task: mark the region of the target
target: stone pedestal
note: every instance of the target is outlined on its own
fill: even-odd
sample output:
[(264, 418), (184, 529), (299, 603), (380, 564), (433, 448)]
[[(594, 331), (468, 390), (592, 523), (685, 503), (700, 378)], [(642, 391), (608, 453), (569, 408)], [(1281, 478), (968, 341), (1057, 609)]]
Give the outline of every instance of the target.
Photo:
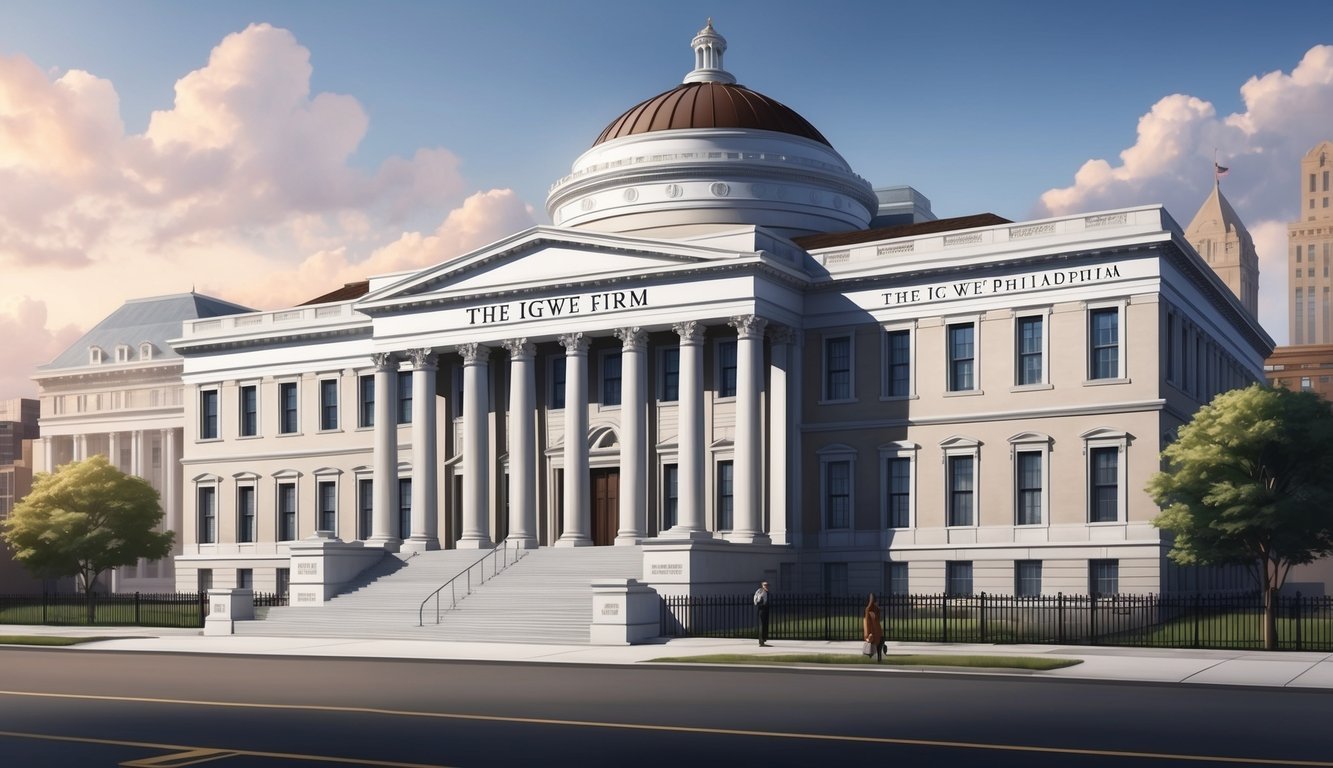
[(617, 645), (638, 644), (657, 637), (660, 633), (660, 598), (655, 591), (634, 579), (607, 579), (593, 582), (593, 622), (590, 628), (590, 642), (595, 645)]
[(361, 542), (344, 542), (327, 531), (318, 531), (310, 537), (290, 544), (290, 568), (289, 605), (295, 607), (314, 607), (321, 606), (340, 591), (363, 571), (389, 555), (380, 547), (367, 547)]
[(253, 600), (253, 591), (249, 589), (209, 589), (208, 594), (209, 613), (204, 622), (204, 635), (209, 636), (234, 634), (234, 622), (240, 620), (250, 620), (254, 619)]
[(663, 596), (696, 595), (728, 595), (753, 593), (761, 581), (769, 581), (771, 586), (777, 584), (781, 561), (794, 561), (795, 555), (791, 547), (771, 544), (743, 544), (714, 539), (699, 540), (666, 536), (643, 541), (643, 571), (641, 582)]

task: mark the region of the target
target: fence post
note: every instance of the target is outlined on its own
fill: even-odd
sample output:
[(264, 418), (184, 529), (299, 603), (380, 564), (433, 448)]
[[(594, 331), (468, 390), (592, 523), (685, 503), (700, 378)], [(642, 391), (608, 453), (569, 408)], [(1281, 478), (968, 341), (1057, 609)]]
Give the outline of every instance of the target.
[(1096, 616), (1097, 618), (1097, 593), (1093, 592), (1089, 594), (1089, 645), (1097, 645), (1096, 637), (1097, 633)]
[(941, 599), (942, 610), (941, 614), (942, 626), (942, 643), (949, 643), (948, 639), (949, 635), (948, 630), (948, 600), (949, 596), (947, 590)]
[(830, 608), (831, 596), (829, 593), (825, 592), (823, 596), (824, 632), (824, 641), (831, 641), (830, 616), (831, 606)]
[(1193, 619), (1193, 634), (1191, 647), (1196, 648), (1200, 647), (1200, 627), (1201, 617), (1200, 602), (1201, 598), (1200, 594), (1196, 592), (1193, 597), (1192, 605)]
[(42, 603), (42, 624), (46, 625), (48, 621), (48, 615), (47, 606), (48, 600), (46, 591), (44, 588)]
[(1295, 650), (1298, 651), (1302, 650), (1301, 617), (1302, 612), (1301, 599), (1301, 594), (1298, 590), (1293, 603), (1293, 618), (1295, 641)]
[(987, 639), (986, 622), (986, 594), (984, 591), (980, 593), (980, 642), (985, 643)]
[(140, 608), (140, 594), (137, 590), (134, 594), (134, 623), (137, 627), (141, 624), (140, 615), (141, 617)]
[(1064, 600), (1063, 592), (1057, 592), (1057, 639), (1059, 644), (1065, 644)]
[(203, 628), (207, 615), (207, 594), (206, 590), (201, 589), (198, 595), (198, 604), (199, 626)]

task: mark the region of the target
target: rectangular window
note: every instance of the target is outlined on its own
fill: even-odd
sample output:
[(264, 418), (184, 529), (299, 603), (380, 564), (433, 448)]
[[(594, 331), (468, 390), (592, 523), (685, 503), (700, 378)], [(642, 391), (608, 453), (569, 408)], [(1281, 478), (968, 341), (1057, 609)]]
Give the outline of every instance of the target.
[(906, 528), (910, 526), (911, 487), (910, 482), (911, 459), (904, 457), (887, 458), (886, 475), (888, 479), (887, 497), (888, 501), (888, 528)]
[(200, 394), (200, 439), (218, 439), (218, 390), (202, 390)]
[(297, 432), (298, 427), (297, 382), (282, 382), (279, 389), (280, 409), (280, 433), (289, 434)]
[(827, 595), (841, 597), (849, 596), (847, 572), (848, 573), (847, 563), (842, 562), (824, 564), (824, 590)]
[(1312, 173), (1309, 176), (1309, 192), (1313, 193), (1317, 190), (1316, 183), (1316, 174)]
[(290, 568), (278, 568), (276, 571), (276, 593), (280, 596), (284, 597), (288, 595), (290, 590)]
[(851, 524), (851, 463), (847, 461), (831, 461), (824, 464), (825, 476), (825, 493), (826, 525), (827, 529), (848, 529)]
[(722, 461), (717, 464), (717, 506), (717, 529), (721, 531), (728, 531), (732, 529), (734, 508), (734, 466), (732, 461)]
[(949, 362), (948, 381), (949, 391), (966, 391), (974, 389), (974, 325), (970, 323), (948, 325)]
[(239, 388), (239, 409), (240, 413), (239, 434), (243, 437), (257, 436), (258, 415), (257, 392), (257, 385), (247, 385)]
[(334, 379), (320, 380), (320, 429), (325, 430), (336, 430), (338, 426), (338, 380)]
[(211, 569), (198, 569), (197, 576), (198, 592), (205, 593), (213, 588), (213, 574)]
[(662, 530), (667, 530), (677, 524), (679, 507), (679, 476), (678, 465), (672, 464), (663, 466), (663, 479)]
[(621, 404), (622, 364), (622, 357), (620, 353), (613, 353), (602, 356), (601, 397), (602, 406), (616, 406)]
[(1118, 447), (1100, 447), (1090, 450), (1090, 469), (1091, 473), (1090, 494), (1090, 522), (1114, 522), (1118, 520)]
[(295, 483), (280, 483), (277, 488), (278, 503), (279, 541), (291, 541), (297, 539), (297, 518), (296, 487)]
[(1165, 365), (1167, 373), (1167, 380), (1171, 382), (1176, 382), (1176, 342), (1175, 315), (1172, 313), (1167, 313)]
[(237, 569), (236, 585), (238, 589), (253, 589), (253, 570), (248, 568)]
[(406, 539), (412, 534), (411, 523), (412, 479), (398, 479), (398, 522), (399, 538)]
[(828, 338), (824, 339), (824, 400), (847, 400), (852, 398), (851, 337)]
[(566, 361), (564, 357), (552, 358), (551, 373), (551, 400), (550, 407), (554, 409), (563, 409), (565, 405), (566, 373)]
[(244, 543), (254, 542), (256, 538), (256, 524), (255, 491), (254, 486), (237, 486), (237, 541)]
[(717, 346), (718, 356), (718, 397), (736, 397), (737, 385), (737, 341), (720, 341)]
[(412, 420), (413, 392), (412, 381), (413, 371), (398, 371), (396, 376), (397, 406), (396, 414), (397, 424), (409, 424)]
[(1016, 525), (1037, 525), (1042, 523), (1042, 453), (1038, 451), (1021, 451), (1016, 454)]
[(362, 478), (357, 481), (358, 515), (358, 539), (363, 540), (369, 539), (373, 530), (373, 506), (374, 502), (373, 489), (373, 480)]
[(1021, 597), (1035, 597), (1041, 595), (1042, 587), (1042, 562), (1035, 560), (1016, 561), (1015, 568), (1015, 595)]
[(947, 465), (949, 489), (948, 526), (973, 526), (974, 456), (949, 456)]
[(1119, 308), (1093, 309), (1089, 314), (1090, 343), (1089, 379), (1112, 379), (1119, 378)]
[(679, 347), (664, 348), (661, 352), (660, 396), (662, 401), (674, 402), (679, 400), (679, 374), (680, 352)]
[(907, 562), (886, 562), (884, 570), (884, 576), (883, 593), (890, 595), (909, 595), (909, 570)]
[(890, 397), (906, 397), (911, 395), (911, 382), (910, 378), (911, 366), (911, 344), (910, 331), (900, 330), (887, 333), (886, 376), (886, 395)]
[(1035, 385), (1043, 382), (1043, 316), (1029, 316), (1018, 318), (1016, 344), (1018, 352), (1017, 367), (1017, 385)]
[(369, 428), (374, 426), (375, 420), (375, 381), (373, 375), (361, 375), (358, 380), (358, 426), (362, 428)]
[(322, 481), (317, 484), (318, 514), (318, 526), (320, 531), (336, 532), (337, 514), (337, 484), (333, 481)]
[(1089, 560), (1089, 590), (1092, 595), (1113, 595), (1119, 593), (1118, 578), (1118, 560), (1114, 559)]
[(973, 564), (969, 561), (948, 561), (946, 565), (946, 593), (950, 596), (971, 596), (973, 588)]
[(216, 488), (209, 486), (197, 488), (198, 539), (201, 544), (211, 544), (216, 542)]

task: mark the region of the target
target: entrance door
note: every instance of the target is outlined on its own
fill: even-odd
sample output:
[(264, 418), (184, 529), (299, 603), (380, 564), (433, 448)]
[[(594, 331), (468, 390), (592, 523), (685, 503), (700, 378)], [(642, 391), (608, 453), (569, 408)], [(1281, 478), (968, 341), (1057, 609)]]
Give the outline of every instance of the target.
[(605, 546), (613, 544), (618, 530), (619, 506), (619, 468), (591, 469), (591, 533), (594, 546)]

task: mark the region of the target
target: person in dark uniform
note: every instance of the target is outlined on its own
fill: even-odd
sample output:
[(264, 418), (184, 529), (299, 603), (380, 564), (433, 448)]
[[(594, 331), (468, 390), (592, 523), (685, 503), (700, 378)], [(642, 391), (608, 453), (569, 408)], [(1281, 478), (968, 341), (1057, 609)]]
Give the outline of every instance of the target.
[(752, 599), (756, 608), (759, 638), (759, 646), (767, 646), (769, 623), (769, 605), (770, 595), (768, 581), (763, 581)]

